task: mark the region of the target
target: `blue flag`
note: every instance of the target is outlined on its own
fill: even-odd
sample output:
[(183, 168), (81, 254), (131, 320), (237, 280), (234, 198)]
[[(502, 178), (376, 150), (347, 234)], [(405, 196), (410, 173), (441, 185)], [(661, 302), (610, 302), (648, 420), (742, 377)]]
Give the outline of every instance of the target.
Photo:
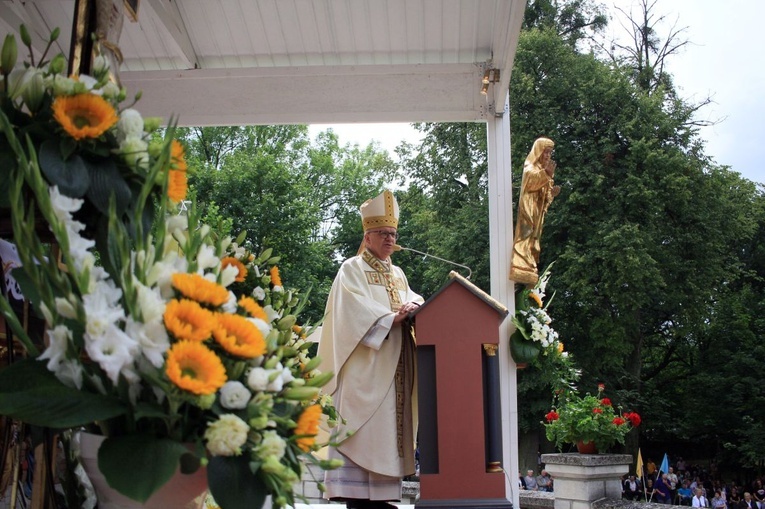
[(668, 473), (669, 463), (667, 454), (665, 453), (664, 457), (659, 469), (659, 473)]

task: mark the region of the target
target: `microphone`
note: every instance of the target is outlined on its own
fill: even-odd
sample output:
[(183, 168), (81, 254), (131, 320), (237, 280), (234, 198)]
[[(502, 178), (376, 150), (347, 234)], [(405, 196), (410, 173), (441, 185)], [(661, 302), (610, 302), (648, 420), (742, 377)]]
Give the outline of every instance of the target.
[(406, 251), (410, 251), (424, 256), (423, 260), (428, 257), (431, 257), (443, 262), (448, 263), (465, 269), (469, 272), (465, 279), (469, 280), (472, 274), (472, 270), (467, 266), (427, 253), (411, 248), (400, 246), (402, 245), (395, 244), (393, 247), (394, 252), (403, 250)]

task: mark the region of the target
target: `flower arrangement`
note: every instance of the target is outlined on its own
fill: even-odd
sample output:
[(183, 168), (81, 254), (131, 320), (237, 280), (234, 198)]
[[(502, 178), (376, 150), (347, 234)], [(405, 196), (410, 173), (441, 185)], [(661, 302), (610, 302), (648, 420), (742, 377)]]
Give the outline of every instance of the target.
[(628, 412), (622, 413), (621, 409), (616, 409), (609, 398), (604, 396), (605, 384), (599, 384), (597, 395), (592, 395), (588, 393), (584, 396), (580, 396), (576, 390), (564, 390), (557, 393), (554, 399), (552, 410), (546, 414), (544, 424), (547, 439), (554, 443), (560, 451), (564, 443), (593, 442), (598, 451), (605, 451), (616, 443), (624, 444), (625, 436), (634, 428), (640, 425), (641, 421), (640, 415), (635, 412)]
[(546, 310), (552, 301), (551, 297), (546, 304), (542, 304), (546, 294), (546, 288), (551, 274), (550, 270), (551, 266), (548, 266), (533, 288), (522, 287), (516, 293), (515, 303), (516, 311), (511, 319), (516, 328), (515, 332), (511, 335), (511, 353), (516, 363), (526, 363), (532, 361), (541, 354), (568, 355), (563, 350), (563, 345), (559, 340), (558, 334), (549, 324), (553, 321)]
[[(144, 119), (133, 108), (120, 108), (126, 94), (109, 81), (105, 60), (96, 59), (93, 76), (63, 77), (64, 57), (28, 62), (23, 69), (16, 69), (15, 38), (5, 39), (0, 58), (3, 88), (0, 92), (0, 194), (8, 207), (22, 266), (12, 272), (27, 297), (46, 322), (46, 342), (28, 336), (4, 298), (0, 298), (0, 311), (25, 347), (29, 357), (0, 371), (0, 413), (37, 425), (55, 428), (84, 428), (107, 436), (98, 452), (98, 465), (111, 487), (134, 500), (144, 502), (180, 468), (184, 474), (205, 466), (211, 494), (226, 509), (260, 507), (269, 493), (277, 507), (294, 505), (293, 484), (300, 479), (303, 460), (312, 460), (321, 414), (338, 419), (330, 399), (319, 390), (333, 375), (318, 371), (319, 360), (307, 354), (311, 345), (296, 318), (307, 296), (283, 287), (275, 256), (267, 249), (257, 256), (242, 246), (244, 239), (218, 238), (209, 226), (200, 224), (193, 201), (186, 216), (174, 211), (186, 193), (186, 164), (182, 145), (174, 138), (172, 125), (162, 138), (154, 132), (160, 121)], [(61, 251), (58, 257), (45, 240), (49, 235)], [(315, 460), (324, 468), (338, 467), (334, 462)], [(24, 27), (20, 39), (32, 50)], [(41, 217), (50, 235), (35, 224)]]

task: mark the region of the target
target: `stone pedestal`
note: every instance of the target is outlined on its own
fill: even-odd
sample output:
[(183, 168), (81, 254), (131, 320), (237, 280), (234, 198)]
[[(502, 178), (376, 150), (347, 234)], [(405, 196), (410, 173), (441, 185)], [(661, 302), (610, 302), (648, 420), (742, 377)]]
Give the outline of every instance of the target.
[(632, 456), (627, 454), (588, 454), (569, 453), (565, 454), (542, 454), (542, 460), (548, 473), (554, 478), (554, 490), (555, 498), (554, 509), (591, 509), (594, 502), (606, 498), (620, 499), (622, 490), (622, 476), (629, 472), (629, 468), (632, 463)]

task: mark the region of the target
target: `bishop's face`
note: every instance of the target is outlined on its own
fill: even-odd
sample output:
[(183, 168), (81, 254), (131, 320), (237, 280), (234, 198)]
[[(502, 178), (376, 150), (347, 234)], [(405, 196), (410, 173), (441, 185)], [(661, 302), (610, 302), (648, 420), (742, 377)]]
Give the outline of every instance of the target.
[(393, 252), (396, 244), (397, 236), (397, 230), (394, 228), (381, 228), (373, 230), (367, 231), (364, 236), (365, 242), (365, 247), (374, 255), (379, 259), (384, 260), (388, 259)]

